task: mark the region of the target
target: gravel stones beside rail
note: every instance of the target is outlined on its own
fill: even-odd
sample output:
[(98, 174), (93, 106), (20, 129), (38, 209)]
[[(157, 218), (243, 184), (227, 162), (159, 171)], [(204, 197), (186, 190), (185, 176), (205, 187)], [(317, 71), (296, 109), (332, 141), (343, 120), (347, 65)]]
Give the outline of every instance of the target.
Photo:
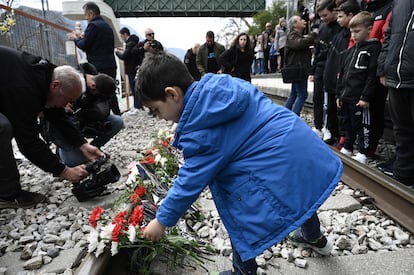
[[(104, 196), (81, 204), (72, 195), (70, 182), (52, 176), (44, 172), (23, 158), (18, 164), (23, 189), (47, 195), (47, 201), (29, 209), (0, 209), (0, 274), (72, 274), (76, 263), (84, 254), (83, 248), (87, 247), (86, 236), (90, 230), (88, 219), (92, 208), (99, 204), (108, 209), (117, 195)], [(370, 253), (408, 248), (414, 246), (414, 237), (389, 219), (379, 210), (374, 208), (367, 196), (340, 183), (319, 212), (321, 223), (326, 235), (334, 242), (333, 256)], [(138, 152), (150, 145), (159, 129), (171, 128), (171, 123), (153, 118), (143, 110), (134, 115), (123, 114), (125, 128), (101, 149), (110, 156), (110, 162), (114, 163), (121, 172), (121, 181), (109, 186), (109, 190), (116, 194), (117, 190), (123, 189), (123, 182), (126, 178), (127, 165), (138, 158)], [(210, 193), (206, 189), (200, 198), (204, 219), (203, 221), (187, 221), (187, 226), (202, 238), (212, 243), (218, 253), (226, 257), (231, 257), (231, 247), (229, 238), (211, 199)], [(272, 259), (283, 258), (301, 268), (307, 268), (306, 257), (320, 257), (311, 250), (297, 247), (286, 241), (282, 241), (264, 252), (257, 259), (260, 269), (258, 274), (265, 274), (267, 265), (277, 265)], [(46, 268), (62, 258), (70, 258), (68, 254), (74, 254), (70, 260), (51, 269)], [(20, 259), (11, 265), (5, 259), (12, 253), (17, 254)], [(340, 208), (338, 206), (346, 197), (350, 202)]]

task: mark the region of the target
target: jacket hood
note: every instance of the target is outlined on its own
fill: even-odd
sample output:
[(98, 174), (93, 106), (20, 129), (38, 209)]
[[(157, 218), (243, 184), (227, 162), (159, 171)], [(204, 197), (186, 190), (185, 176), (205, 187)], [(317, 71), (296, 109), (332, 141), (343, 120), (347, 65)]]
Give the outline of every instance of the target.
[[(238, 87), (240, 90), (240, 86), (232, 85), (232, 81), (242, 81), (225, 74), (217, 75), (210, 73), (204, 76), (199, 82), (195, 82), (187, 89), (184, 100), (182, 115), (177, 128), (177, 132), (181, 132), (185, 125), (185, 131), (195, 131), (207, 128), (211, 128), (234, 119), (242, 115), (247, 108), (248, 104), (242, 98), (248, 97), (247, 91), (241, 91), (233, 87)], [(222, 103), (220, 104), (212, 104), (213, 101)]]

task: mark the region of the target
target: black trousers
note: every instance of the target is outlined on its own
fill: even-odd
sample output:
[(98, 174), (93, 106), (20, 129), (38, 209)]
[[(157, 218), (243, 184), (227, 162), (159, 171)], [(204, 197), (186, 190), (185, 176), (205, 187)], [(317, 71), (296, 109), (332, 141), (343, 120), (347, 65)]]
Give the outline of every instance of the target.
[(340, 135), (339, 130), (338, 109), (336, 103), (336, 95), (331, 93), (328, 93), (327, 120), (327, 124), (326, 126), (329, 130), (334, 138), (339, 138)]
[(10, 122), (6, 116), (0, 113), (0, 198), (5, 198), (12, 197), (18, 194), (21, 190), (20, 180), (20, 176), (16, 162), (14, 158), (12, 146), (11, 142), (13, 135), (13, 131), (12, 126)]
[(370, 145), (374, 150), (377, 146), (379, 141), (383, 134), (384, 130), (384, 120), (385, 106), (386, 100), (388, 93), (388, 88), (382, 85), (378, 85), (378, 87), (375, 91), (375, 95), (370, 103), (369, 110), (370, 108), (371, 120), (370, 141)]
[(320, 131), (323, 127), (323, 113), (324, 95), (323, 82), (323, 78), (319, 76), (314, 76), (314, 81), (313, 102), (314, 122), (314, 127)]
[(404, 179), (404, 183), (414, 185), (414, 88), (408, 89), (402, 89), (388, 88), (389, 95), (390, 113), (393, 124), (393, 130), (396, 146), (396, 159), (394, 163), (394, 176), (397, 178)]

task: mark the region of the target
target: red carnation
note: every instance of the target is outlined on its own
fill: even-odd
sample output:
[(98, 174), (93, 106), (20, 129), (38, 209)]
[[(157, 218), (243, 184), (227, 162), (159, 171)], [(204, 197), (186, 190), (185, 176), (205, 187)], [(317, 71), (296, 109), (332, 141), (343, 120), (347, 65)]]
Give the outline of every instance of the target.
[(98, 222), (100, 219), (101, 214), (105, 211), (104, 210), (102, 207), (98, 206), (96, 206), (93, 210), (89, 218), (89, 224), (94, 228), (96, 228), (97, 224), (97, 220)]
[(143, 198), (147, 190), (146, 189), (144, 186), (141, 185), (136, 188), (134, 193), (138, 195), (141, 198)]
[(140, 206), (135, 207), (130, 217), (129, 221), (130, 225), (134, 226), (139, 225), (140, 225), (144, 217), (144, 209), (141, 204)]

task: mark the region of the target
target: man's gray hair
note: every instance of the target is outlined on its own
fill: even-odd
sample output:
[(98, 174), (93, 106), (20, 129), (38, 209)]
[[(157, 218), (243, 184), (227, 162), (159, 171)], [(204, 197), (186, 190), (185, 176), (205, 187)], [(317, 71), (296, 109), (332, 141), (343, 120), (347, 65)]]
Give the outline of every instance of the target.
[(292, 31), (293, 29), (293, 25), (297, 23), (299, 21), (297, 20), (298, 16), (297, 15), (293, 15), (295, 16), (290, 17), (288, 21), (288, 25), (287, 23), (289, 31)]
[(56, 67), (53, 72), (52, 78), (52, 82), (54, 80), (58, 80), (61, 82), (62, 88), (62, 92), (71, 91), (74, 89), (77, 89), (82, 91), (82, 79), (80, 73), (72, 67), (67, 65), (63, 65), (63, 66)]

